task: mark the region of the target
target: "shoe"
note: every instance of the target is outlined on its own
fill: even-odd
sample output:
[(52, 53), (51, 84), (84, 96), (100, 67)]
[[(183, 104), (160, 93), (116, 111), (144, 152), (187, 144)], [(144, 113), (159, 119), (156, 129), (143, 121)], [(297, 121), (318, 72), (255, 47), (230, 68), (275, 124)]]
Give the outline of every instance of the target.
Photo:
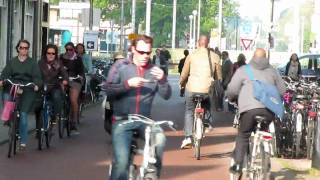
[(235, 164), (229, 168), (229, 172), (233, 174), (241, 174), (242, 172), (242, 168), (239, 164)]
[(78, 135), (81, 133), (77, 130), (79, 129), (74, 125), (72, 125), (70, 129), (71, 131), (71, 135)]
[(187, 149), (191, 148), (192, 142), (191, 138), (190, 137), (186, 137), (183, 141), (181, 147), (181, 149)]
[(8, 121), (4, 121), (3, 126), (7, 126), (10, 127), (10, 122)]
[(209, 133), (209, 132), (213, 131), (213, 126), (212, 128), (211, 124), (207, 123), (204, 124), (205, 129), (205, 133)]
[(76, 130), (73, 130), (69, 133), (72, 135), (80, 135), (80, 132)]
[(20, 152), (21, 151), (24, 151), (26, 148), (26, 144), (22, 143), (21, 143), (19, 147)]

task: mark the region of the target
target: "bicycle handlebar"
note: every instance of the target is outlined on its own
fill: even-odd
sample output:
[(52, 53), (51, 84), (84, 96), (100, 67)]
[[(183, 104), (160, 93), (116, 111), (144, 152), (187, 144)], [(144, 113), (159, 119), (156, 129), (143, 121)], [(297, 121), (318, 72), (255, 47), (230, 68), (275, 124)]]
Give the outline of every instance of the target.
[(75, 76), (77, 77), (69, 77), (69, 81), (78, 80), (76, 79), (81, 79), (83, 78), (79, 75)]
[(174, 128), (174, 123), (171, 121), (165, 120), (159, 121), (155, 121), (149, 118), (142, 115), (136, 114), (129, 114), (128, 117), (128, 121), (126, 121), (120, 124), (120, 126), (123, 125), (135, 122), (141, 122), (148, 125), (152, 126), (159, 125), (167, 124), (169, 128), (170, 128), (175, 131), (176, 131), (176, 128)]
[(6, 79), (2, 82), (7, 82), (11, 84), (12, 85), (22, 87), (32, 87), (36, 86), (35, 83), (31, 82), (30, 82), (26, 84), (14, 83), (9, 79)]

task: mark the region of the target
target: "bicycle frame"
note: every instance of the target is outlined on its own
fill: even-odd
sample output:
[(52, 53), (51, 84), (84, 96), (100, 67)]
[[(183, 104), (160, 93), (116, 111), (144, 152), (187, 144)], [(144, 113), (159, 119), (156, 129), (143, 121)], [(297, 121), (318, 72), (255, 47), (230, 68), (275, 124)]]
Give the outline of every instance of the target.
[[(171, 129), (175, 130), (173, 127), (173, 122), (171, 121), (158, 121), (156, 122), (151, 119), (138, 114), (129, 114), (128, 116), (128, 120), (119, 125), (124, 125), (130, 123), (137, 122), (141, 122), (145, 124), (146, 124), (145, 133), (145, 140), (144, 147), (143, 151), (139, 149), (138, 150), (136, 146), (132, 147), (131, 145), (131, 151), (130, 156), (129, 175), (129, 180), (130, 178), (134, 178), (136, 176), (130, 173), (135, 173), (130, 171), (135, 170), (136, 166), (132, 161), (135, 154), (141, 154), (143, 155), (143, 159), (142, 164), (139, 170), (139, 177), (143, 179), (146, 175), (148, 173), (154, 173), (155, 171), (154, 169), (150, 169), (149, 165), (151, 164), (153, 165), (157, 162), (156, 158), (155, 149), (156, 144), (154, 142), (153, 138), (152, 127), (164, 124), (167, 124)], [(110, 170), (109, 172), (111, 176), (111, 170), (112, 166), (110, 166)]]

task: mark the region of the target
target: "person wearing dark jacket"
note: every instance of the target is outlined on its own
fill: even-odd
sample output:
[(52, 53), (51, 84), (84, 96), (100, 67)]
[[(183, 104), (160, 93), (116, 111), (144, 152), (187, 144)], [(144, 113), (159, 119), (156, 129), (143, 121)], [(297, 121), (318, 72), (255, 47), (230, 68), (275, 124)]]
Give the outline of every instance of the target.
[(287, 63), (286, 68), (285, 75), (290, 77), (294, 79), (298, 79), (301, 74), (301, 66), (300, 64), (299, 59), (296, 53), (293, 53), (290, 58), (289, 62)]
[(186, 56), (179, 61), (178, 70), (179, 74), (181, 75), (182, 70), (186, 59), (189, 54), (189, 51), (188, 50), (184, 50), (184, 56)]
[(228, 84), (231, 80), (233, 73), (233, 65), (229, 57), (229, 55), (227, 51), (223, 51), (221, 56), (222, 58), (222, 82), (224, 89), (226, 89)]
[(68, 83), (70, 87), (70, 91), (69, 93), (71, 104), (71, 112), (72, 116), (71, 121), (71, 130), (75, 132), (75, 134), (78, 134), (78, 130), (76, 126), (76, 123), (79, 117), (79, 106), (78, 101), (79, 95), (82, 87), (83, 81), (84, 83), (83, 78), (85, 77), (84, 70), (84, 66), (81, 57), (78, 56), (75, 51), (75, 47), (73, 43), (72, 42), (68, 42), (65, 46), (66, 51), (65, 53), (60, 55), (60, 59), (62, 62), (68, 74), (69, 78), (72, 77), (76, 78), (74, 77), (80, 76), (80, 80), (73, 80), (69, 82)]
[[(266, 122), (262, 126), (262, 130), (266, 130), (269, 124), (275, 117), (273, 113), (269, 110), (259, 101), (255, 99), (254, 94), (253, 84), (251, 80), (250, 80), (246, 71), (246, 66), (242, 66), (236, 71), (227, 88), (226, 94), (228, 98), (231, 102), (238, 100), (238, 104), (240, 116), (240, 125), (236, 139), (236, 145), (233, 153), (233, 157), (235, 161), (234, 165), (229, 168), (232, 173), (242, 173), (242, 164), (249, 145), (249, 138), (251, 134), (255, 129), (256, 123), (255, 116), (258, 115), (266, 117)], [(254, 78), (255, 79), (271, 84), (277, 87), (280, 94), (283, 95), (286, 89), (284, 82), (281, 77), (277, 70), (272, 67), (269, 63), (269, 61), (266, 57), (266, 53), (264, 49), (257, 49), (254, 54), (253, 58), (249, 64), (252, 70)]]
[[(35, 91), (37, 91), (42, 84), (41, 74), (37, 63), (34, 59), (30, 58), (28, 54), (30, 46), (30, 43), (26, 40), (20, 40), (16, 46), (16, 50), (19, 55), (11, 59), (6, 65), (1, 75), (0, 79), (0, 86), (4, 85), (3, 84), (3, 80), (9, 79), (15, 83), (20, 83), (24, 84), (32, 82), (35, 83), (34, 88), (23, 88), (23, 92), (20, 96), (20, 102), (19, 106), (20, 114), (19, 128), (20, 138), (20, 148), (24, 149), (26, 146), (28, 135), (28, 113), (32, 110), (32, 106), (34, 102), (36, 95)], [(9, 92), (10, 90), (7, 85), (4, 90), (6, 93), (4, 99), (9, 99)]]
[(236, 61), (233, 65), (233, 75), (235, 73), (237, 69), (244, 65), (246, 65), (246, 58), (244, 54), (240, 53), (237, 58), (237, 63)]
[[(139, 114), (150, 118), (152, 104), (155, 94), (158, 93), (163, 99), (169, 99), (171, 95), (171, 88), (162, 70), (154, 65), (150, 64), (150, 57), (152, 45), (152, 38), (145, 35), (139, 35), (132, 44), (133, 62), (124, 66), (116, 73), (112, 79), (112, 83), (107, 83), (107, 95), (113, 98), (113, 116), (114, 122), (112, 128), (113, 161), (110, 180), (117, 180), (128, 179), (129, 157), (133, 131), (138, 131), (140, 135), (144, 135), (145, 125), (137, 122), (125, 124), (122, 123), (128, 119), (128, 114)], [(165, 143), (165, 136), (161, 128), (158, 127), (151, 130), (155, 133), (156, 155), (157, 161), (155, 165), (157, 169), (157, 175), (160, 176), (162, 154)]]
[(41, 73), (43, 81), (44, 86), (48, 87), (47, 88), (47, 92), (51, 101), (53, 102), (53, 109), (54, 109), (53, 113), (55, 117), (55, 118), (61, 113), (62, 103), (63, 102), (62, 91), (59, 77), (61, 77), (63, 81), (61, 81), (63, 85), (67, 85), (68, 83), (68, 76), (66, 71), (63, 66), (62, 62), (58, 60), (58, 50), (57, 46), (52, 44), (48, 44), (44, 49), (43, 54), (41, 59), (38, 63)]

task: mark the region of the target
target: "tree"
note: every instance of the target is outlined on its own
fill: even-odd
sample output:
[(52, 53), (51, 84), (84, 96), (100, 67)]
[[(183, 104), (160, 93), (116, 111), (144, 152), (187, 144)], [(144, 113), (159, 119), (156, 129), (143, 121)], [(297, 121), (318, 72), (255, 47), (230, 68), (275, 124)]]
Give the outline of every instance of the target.
[[(154, 39), (154, 46), (157, 47), (163, 44), (170, 44), (171, 40), (172, 22), (172, 17), (173, 5), (172, 0), (152, 0), (151, 27), (151, 32)], [(177, 13), (176, 36), (177, 40), (186, 39), (186, 36), (189, 32), (189, 16), (194, 9), (197, 10), (198, 4), (198, 0), (182, 0), (177, 2)], [(202, 0), (201, 19), (200, 25), (201, 33), (209, 34), (212, 28), (216, 28), (218, 25), (217, 21), (219, 0)], [(115, 24), (120, 24), (121, 20), (121, 0), (94, 0), (94, 7), (101, 9), (101, 16), (102, 20), (114, 20)], [(145, 24), (145, 0), (136, 0), (136, 28), (140, 23), (144, 30)], [(223, 13), (224, 17), (229, 17), (238, 16), (237, 7), (239, 6), (232, 0), (223, 0)], [(125, 5), (124, 18), (124, 24), (128, 24), (131, 23), (131, 8), (132, 0), (124, 0)], [(50, 4), (57, 4), (60, 0), (50, 0)]]
[[(153, 0), (152, 4), (151, 23), (151, 31), (154, 38), (154, 46), (157, 47), (163, 44), (170, 44), (171, 40), (172, 20), (172, 15), (173, 7), (172, 0)], [(198, 0), (186, 0), (182, 1), (178, 1), (177, 6), (177, 10), (176, 39), (185, 39), (189, 31), (189, 16), (195, 8), (197, 10)], [(209, 34), (210, 30), (217, 27), (217, 20), (218, 10), (218, 6), (219, 0), (208, 0), (202, 1), (201, 18), (200, 27), (201, 25), (201, 33)], [(115, 23), (120, 24), (121, 4), (121, 0), (95, 0), (94, 3), (96, 7), (101, 9), (102, 19), (107, 20), (113, 19)], [(145, 4), (144, 0), (136, 0), (136, 27), (140, 24), (145, 28)], [(237, 7), (239, 6), (232, 0), (224, 0), (223, 14), (225, 17), (238, 16)], [(131, 21), (131, 0), (125, 0), (124, 24), (129, 24)]]

